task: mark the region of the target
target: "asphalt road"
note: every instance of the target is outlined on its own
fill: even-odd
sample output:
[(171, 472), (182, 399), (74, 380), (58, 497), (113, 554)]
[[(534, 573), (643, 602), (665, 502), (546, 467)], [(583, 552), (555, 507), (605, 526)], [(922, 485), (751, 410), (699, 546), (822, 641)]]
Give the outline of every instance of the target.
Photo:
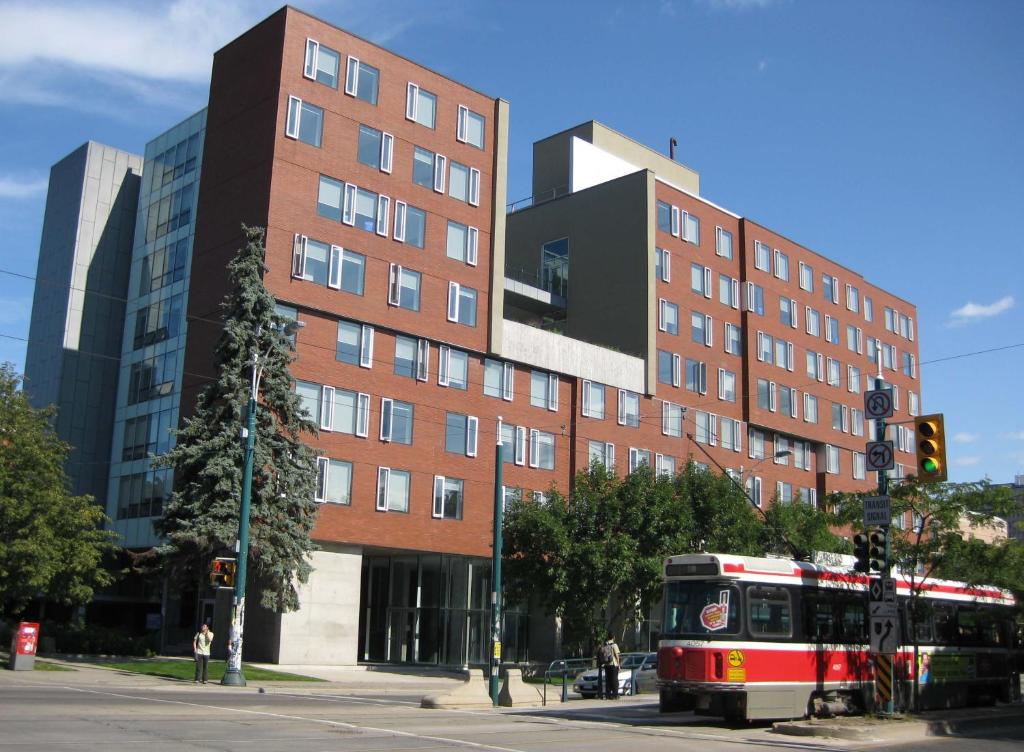
[[(772, 732), (769, 725), (731, 726), (689, 714), (662, 716), (644, 696), (615, 702), (575, 702), (528, 710), (424, 710), (419, 707), (420, 694), (345, 692), (336, 686), (291, 688), (272, 687), (262, 694), (253, 686), (242, 689), (159, 680), (97, 681), (55, 673), (23, 677), (5, 672), (0, 678), (0, 752), (77, 752), (81, 750), (164, 752), (206, 750), (221, 752), (407, 752), (453, 750), (484, 752), (605, 752), (650, 752), (656, 750), (715, 752), (730, 750), (811, 750), (819, 752), (876, 749), (878, 745), (813, 738), (785, 737)], [(998, 730), (990, 737), (936, 739), (886, 747), (892, 750), (1020, 752), (1024, 727)]]
[(578, 710), (497, 712), (490, 710), (425, 710), (418, 707), (418, 697), (369, 697), (305, 690), (300, 694), (274, 688), (263, 695), (254, 690), (174, 684), (154, 687), (118, 687), (82, 684), (64, 685), (54, 676), (44, 684), (14, 681), (0, 682), (0, 752), (76, 752), (80, 750), (167, 752), (182, 750), (321, 752), (448, 750), (503, 752), (626, 750), (633, 752), (674, 749), (728, 750), (762, 748), (828, 750), (837, 746), (817, 740), (799, 740), (772, 735), (767, 727), (736, 728), (693, 723), (681, 726), (667, 723), (658, 713), (656, 705), (625, 703)]

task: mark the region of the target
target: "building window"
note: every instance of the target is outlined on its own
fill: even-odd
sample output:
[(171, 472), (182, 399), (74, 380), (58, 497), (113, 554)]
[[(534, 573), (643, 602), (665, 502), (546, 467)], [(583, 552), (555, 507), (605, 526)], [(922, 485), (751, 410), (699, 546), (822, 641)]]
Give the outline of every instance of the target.
[(343, 183), (323, 175), (319, 179), (318, 206), (318, 215), (340, 222), (342, 218), (342, 195), (344, 187)]
[(598, 441), (589, 441), (588, 448), (588, 464), (592, 466), (595, 462), (602, 465), (609, 470), (614, 469), (615, 459), (615, 449), (614, 444)]
[(817, 337), (820, 336), (820, 315), (818, 311), (806, 305), (805, 310), (805, 327), (807, 334)]
[(392, 169), (394, 135), (360, 124), (359, 129), (359, 137), (357, 153), (358, 161), (368, 166), (386, 173), (390, 173)]
[(902, 374), (911, 378), (916, 378), (916, 364), (914, 354), (905, 351), (902, 355)]
[(681, 230), (681, 235), (682, 239), (688, 242), (699, 245), (700, 241), (700, 222), (698, 217), (684, 211), (680, 213), (682, 217)]
[(347, 57), (347, 69), (345, 93), (367, 102), (373, 105), (377, 105), (380, 73), (378, 69), (361, 61), (357, 58), (351, 56)]
[(468, 382), (468, 355), (464, 352), (441, 344), (438, 349), (438, 385), (465, 390)]
[(668, 455), (659, 454), (656, 454), (656, 475), (671, 478), (675, 477), (675, 458)]
[(846, 303), (847, 309), (855, 313), (859, 313), (860, 309), (859, 300), (859, 291), (857, 287), (848, 284), (845, 286), (846, 296)]
[[(773, 460), (774, 464), (786, 466), (790, 465), (790, 456), (792, 453), (791, 443), (788, 438), (776, 433), (774, 444), (775, 450)], [(784, 453), (789, 451), (789, 455)]]
[(629, 452), (628, 472), (631, 473), (643, 466), (651, 467), (651, 454), (650, 450), (630, 447)]
[(372, 368), (374, 331), (373, 327), (339, 319), (337, 334), (336, 357), (338, 361), (360, 366), (366, 368)]
[(841, 386), (840, 380), (841, 368), (840, 362), (831, 358), (827, 358), (827, 382), (830, 386), (839, 387)]
[(409, 511), (410, 472), (386, 467), (378, 467), (378, 474), (376, 510), (386, 512), (401, 512), (405, 513)]
[(336, 89), (338, 84), (338, 75), (340, 64), (340, 54), (336, 51), (320, 44), (316, 40), (306, 39), (306, 52), (304, 70), (304, 76), (332, 88)]
[(141, 270), (139, 288), (139, 294), (143, 295), (160, 289), (170, 284), (184, 279), (186, 263), (188, 259), (188, 238), (183, 238), (175, 242), (161, 241), (160, 245), (150, 254), (144, 257), (140, 265)]
[(867, 322), (873, 322), (873, 301), (870, 297), (865, 295), (863, 298), (863, 309), (864, 317)]
[(739, 304), (739, 280), (730, 277), (721, 273), (719, 276), (719, 301), (724, 304), (738, 310)]
[(855, 394), (861, 392), (861, 374), (860, 369), (849, 364), (847, 369), (848, 381), (848, 391)]
[(683, 423), (685, 415), (685, 409), (681, 406), (663, 400), (662, 429), (663, 435), (675, 437), (681, 437), (683, 433)]
[(779, 481), (776, 484), (776, 493), (779, 503), (786, 504), (792, 503), (793, 499), (793, 487), (791, 483)]
[(863, 453), (853, 452), (853, 478), (857, 480), (866, 480), (866, 469), (865, 456)]
[(435, 519), (462, 520), (464, 484), (464, 480), (443, 476), (434, 476), (434, 495), (432, 515)]
[(364, 283), (365, 256), (353, 251), (318, 241), (296, 233), (293, 239), (292, 275), (296, 278), (312, 282), (357, 295), (363, 295)]
[(618, 424), (633, 427), (638, 427), (640, 420), (640, 402), (639, 395), (627, 390), (620, 389), (618, 392)]
[(839, 447), (831, 445), (826, 445), (826, 472), (830, 474), (839, 474), (840, 470), (840, 464)]
[(839, 284), (837, 278), (823, 273), (822, 278), (823, 299), (837, 305), (839, 301)]
[(780, 297), (780, 321), (785, 327), (798, 328), (797, 311), (797, 305), (795, 300), (782, 297)]
[(725, 335), (725, 352), (736, 355), (742, 355), (742, 331), (741, 327), (726, 322), (724, 327)]
[(497, 397), (507, 401), (513, 401), (513, 388), (514, 368), (513, 364), (491, 359), (485, 359), (484, 392), (485, 396)]
[(447, 247), (447, 257), (475, 266), (478, 259), (478, 246), (479, 232), (477, 228), (464, 225), (449, 219), (448, 224)]
[(151, 357), (131, 364), (128, 391), (127, 404), (132, 405), (171, 394), (174, 387), (177, 368), (176, 353), (172, 351)]
[(673, 335), (678, 335), (678, 309), (677, 305), (664, 299), (660, 299), (659, 303), (659, 329)]
[(470, 110), (461, 104), (458, 109), (457, 134), (457, 140), (466, 143), (483, 150), (485, 146), (485, 132), (486, 120), (484, 116)]
[(770, 364), (773, 362), (773, 352), (774, 348), (773, 339), (770, 335), (759, 331), (757, 334), (757, 359), (761, 362), (766, 362)]
[(670, 251), (659, 248), (655, 248), (656, 255), (655, 258), (655, 268), (656, 278), (664, 282), (670, 282), (671, 276), (671, 256)]
[(711, 269), (697, 264), (691, 264), (691, 290), (709, 299), (712, 297), (712, 276)]
[(751, 282), (745, 283), (746, 309), (759, 315), (764, 315), (764, 292), (762, 287)]
[(470, 457), (477, 457), (478, 417), (449, 412), (446, 415), (445, 451)]
[(762, 478), (755, 476), (751, 476), (746, 481), (746, 488), (748, 496), (753, 502), (756, 507), (761, 508), (762, 506)]
[(750, 427), (748, 430), (748, 452), (750, 459), (765, 459), (765, 440), (764, 432), (758, 429)]
[(807, 376), (820, 382), (824, 380), (824, 355), (808, 350), (806, 356)]
[(317, 457), (317, 477), (314, 501), (321, 502), (349, 505), (351, 501), (352, 464), (349, 462), (331, 459), (326, 457)]
[(733, 237), (732, 233), (727, 231), (720, 227), (716, 227), (716, 255), (732, 260), (733, 256)]
[(759, 241), (755, 241), (755, 268), (766, 272), (770, 272), (771, 247)]
[(179, 335), (182, 321), (182, 295), (178, 294), (168, 298), (154, 302), (139, 309), (136, 313), (133, 348), (138, 349), (144, 346), (175, 338)]
[(531, 405), (553, 411), (558, 411), (558, 394), (559, 380), (557, 374), (533, 370), (531, 374)]
[(605, 387), (601, 384), (583, 379), (582, 386), (582, 399), (581, 414), (584, 416), (597, 419), (605, 419)]
[(908, 405), (907, 407), (909, 415), (915, 417), (920, 415), (920, 404), (918, 395), (914, 392), (908, 390)]
[(776, 408), (776, 386), (774, 382), (764, 379), (757, 379), (757, 404), (759, 409), (775, 412)]
[(389, 272), (389, 304), (417, 312), (420, 306), (420, 285), (421, 277), (420, 273), (392, 263)]
[(431, 129), (435, 128), (437, 100), (436, 95), (421, 89), (418, 85), (410, 82), (407, 89), (407, 101), (406, 118)]
[(381, 441), (411, 445), (413, 438), (414, 406), (410, 403), (381, 397), (381, 412), (380, 437)]
[(369, 395), (330, 386), (322, 386), (301, 381), (296, 383), (296, 390), (303, 408), (313, 420), (319, 420), (321, 430), (350, 434), (361, 437), (367, 437), (369, 418)]
[(680, 386), (681, 380), (681, 360), (680, 355), (660, 350), (658, 352), (658, 382), (675, 387)]
[(443, 189), (443, 176), (445, 157), (416, 145), (414, 149), (412, 181), (416, 184), (429, 189), (435, 189), (435, 178), (440, 170), (442, 177), (442, 191)]
[(788, 255), (778, 250), (774, 250), (774, 273), (775, 277), (784, 281), (789, 281), (790, 277), (789, 268), (789, 260)]
[(475, 206), (479, 204), (480, 180), (480, 171), (475, 168), (471, 168), (451, 160), (450, 167), (449, 196), (458, 200), (463, 201)]
[(453, 282), (449, 282), (449, 290), (447, 314), (447, 320), (456, 323), (472, 327), (476, 327), (476, 315), (477, 293), (475, 289)]
[(725, 401), (736, 402), (736, 373), (725, 369), (718, 369), (719, 383), (719, 399)]
[(656, 217), (658, 230), (678, 236), (678, 228), (673, 234), (671, 220), (671, 207), (667, 203), (660, 201), (656, 201)]
[(698, 312), (692, 312), (691, 317), (691, 336), (693, 341), (704, 345), (708, 347), (712, 346), (713, 334), (712, 328), (713, 324), (712, 317)]
[(843, 406), (838, 403), (831, 403), (832, 425), (833, 430), (842, 431), (843, 419), (842, 421), (843, 413)]
[(323, 112), (321, 108), (304, 101), (296, 97), (290, 96), (288, 103), (288, 115), (286, 127), (286, 136), (300, 141), (315, 147), (321, 147), (323, 119)]
[(395, 210), (394, 232), (393, 237), (397, 241), (420, 248), (424, 248), (425, 235), (426, 214), (423, 210), (400, 201), (396, 201)]
[(720, 418), (720, 444), (723, 449), (740, 452), (742, 448), (742, 442), (741, 423), (736, 420), (728, 418), (724, 416)]
[(775, 365), (791, 372), (794, 368), (794, 348), (793, 344), (781, 339), (775, 339)]
[(706, 379), (706, 363), (690, 359), (686, 359), (686, 390), (701, 394), (706, 394), (707, 390)]
[(811, 451), (809, 442), (798, 440), (794, 440), (793, 444), (794, 458), (794, 467), (807, 471), (811, 469)]
[(398, 335), (396, 341), (394, 364), (394, 374), (422, 381), (426, 381), (428, 377), (430, 345), (428, 340), (412, 338)]
[(798, 401), (796, 389), (791, 387), (779, 386), (779, 404), (781, 414), (793, 418), (797, 418), (798, 406)]
[(535, 429), (530, 429), (530, 448), (529, 467), (552, 470), (555, 466), (555, 438), (553, 434)]
[(810, 394), (804, 393), (804, 421), (810, 423), (818, 423), (818, 409), (817, 398)]
[(717, 445), (718, 437), (718, 416), (698, 410), (695, 413), (695, 440), (699, 443), (711, 445)]
[(814, 278), (813, 268), (803, 262), (799, 262), (799, 285), (801, 289), (809, 292), (813, 292)]

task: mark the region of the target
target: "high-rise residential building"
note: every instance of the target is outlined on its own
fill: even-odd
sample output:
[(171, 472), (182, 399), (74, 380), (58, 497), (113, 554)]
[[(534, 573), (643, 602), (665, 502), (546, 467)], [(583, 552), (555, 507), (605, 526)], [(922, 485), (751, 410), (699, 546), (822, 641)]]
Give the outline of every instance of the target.
[[(122, 347), (108, 510), (128, 546), (148, 547), (169, 479), (150, 469), (147, 458), (169, 446), (164, 429), (191, 412), (196, 394), (213, 374), (214, 324), (227, 288), (227, 264), (242, 243), (241, 223), (267, 227), (265, 284), (283, 312), (306, 324), (296, 337), (295, 388), (321, 432), (308, 440), (318, 454), (315, 572), (300, 590), (301, 610), (281, 616), (249, 610), (246, 656), (291, 663), (409, 662), (450, 665), (482, 664), (487, 658), (496, 438), (502, 438), (503, 494), (542, 498), (553, 487), (568, 493), (575, 475), (596, 460), (624, 475), (645, 464), (659, 473), (676, 473), (689, 459), (733, 473), (756, 504), (816, 502), (833, 489), (870, 489), (862, 450), (873, 429), (863, 415), (863, 394), (879, 372), (894, 392), (898, 421), (920, 412), (915, 308), (824, 256), (701, 196), (699, 173), (594, 121), (535, 143), (532, 198), (509, 204), (506, 197), (508, 105), (288, 6), (215, 53), (208, 108), (147, 147)], [(505, 614), (505, 659), (516, 660), (551, 652), (551, 629), (522, 606)], [(188, 640), (197, 611), (187, 603), (212, 600), (211, 593), (187, 593), (167, 612), (166, 637)], [(899, 467), (913, 461), (913, 437), (901, 423), (891, 429)], [(202, 170), (185, 169), (192, 153)]]
[(124, 302), (142, 163), (141, 157), (91, 140), (58, 162), (51, 169), (41, 240), (25, 368), (25, 389), (34, 407), (56, 406), (55, 430), (71, 447), (66, 466), (73, 494), (92, 494), (102, 504), (106, 492), (112, 420), (125, 309)]

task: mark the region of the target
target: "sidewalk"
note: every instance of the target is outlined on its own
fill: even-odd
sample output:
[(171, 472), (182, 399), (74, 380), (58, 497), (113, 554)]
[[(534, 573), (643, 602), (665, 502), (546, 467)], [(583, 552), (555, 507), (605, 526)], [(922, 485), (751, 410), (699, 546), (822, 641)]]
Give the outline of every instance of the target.
[(1024, 706), (1019, 703), (989, 707), (963, 708), (923, 712), (915, 715), (890, 718), (871, 716), (856, 716), (778, 722), (773, 725), (774, 732), (787, 735), (824, 737), (870, 743), (900, 743), (940, 736), (968, 736), (983, 731), (991, 732), (996, 729), (1024, 727)]
[[(231, 688), (244, 691), (286, 690), (293, 693), (354, 693), (380, 696), (433, 694), (444, 692), (462, 683), (463, 675), (450, 671), (384, 666), (331, 666), (285, 665), (251, 663), (245, 665), (318, 678), (323, 682), (249, 680), (245, 688)], [(11, 671), (6, 669), (7, 661), (0, 653), (0, 683), (60, 684), (69, 686), (96, 685), (112, 688), (178, 688), (192, 685), (192, 681), (144, 674), (105, 666), (101, 663), (86, 662), (75, 657), (45, 655), (36, 658), (36, 663), (50, 663), (70, 668), (74, 671)], [(216, 682), (206, 686), (221, 686)]]

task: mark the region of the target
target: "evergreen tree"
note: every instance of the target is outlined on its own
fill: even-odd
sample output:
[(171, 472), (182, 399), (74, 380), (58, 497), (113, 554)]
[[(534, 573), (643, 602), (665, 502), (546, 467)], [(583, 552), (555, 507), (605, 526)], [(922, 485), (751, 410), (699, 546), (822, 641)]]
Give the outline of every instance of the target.
[(0, 365), (0, 612), (17, 616), (29, 601), (38, 596), (66, 604), (80, 604), (91, 600), (95, 588), (112, 583), (113, 575), (101, 565), (104, 555), (113, 551), (113, 534), (103, 527), (109, 521), (90, 496), (72, 496), (68, 494), (64, 463), (69, 447), (58, 438), (51, 425), (54, 409), (36, 410), (30, 404), (10, 363)]
[(318, 510), (313, 499), (317, 465), (314, 453), (300, 441), (302, 433), (316, 433), (317, 426), (303, 410), (298, 396), (293, 392), (289, 366), (294, 359), (290, 341), (280, 333), (288, 321), (276, 313), (275, 301), (263, 285), (265, 248), (263, 228), (242, 227), (247, 241), (229, 265), (231, 289), (222, 305), (225, 325), (214, 353), (218, 377), (200, 393), (195, 412), (177, 433), (177, 445), (158, 462), (175, 470), (175, 490), (154, 528), (166, 541), (157, 551), (174, 572), (203, 572), (212, 557), (233, 552), (238, 532), (244, 453), (242, 434), (252, 383), (254, 361), (262, 368), (254, 454), (250, 524), (249, 585), (255, 587), (261, 606), (280, 612), (299, 608), (294, 582), (306, 582), (311, 569), (307, 556), (316, 548), (310, 537)]

